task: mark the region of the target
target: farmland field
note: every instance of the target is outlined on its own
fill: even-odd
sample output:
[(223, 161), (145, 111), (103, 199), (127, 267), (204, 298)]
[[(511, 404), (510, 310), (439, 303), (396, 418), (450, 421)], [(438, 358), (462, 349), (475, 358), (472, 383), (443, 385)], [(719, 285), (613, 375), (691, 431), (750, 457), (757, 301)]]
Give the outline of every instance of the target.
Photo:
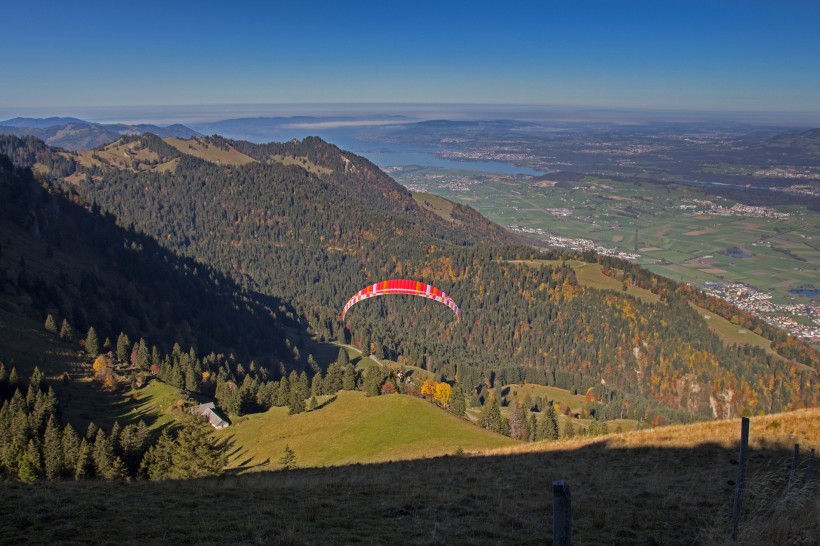
[[(743, 282), (770, 294), (774, 303), (807, 303), (809, 298), (789, 293), (792, 289), (820, 284), (820, 216), (800, 205), (779, 205), (767, 207), (769, 217), (758, 217), (753, 213), (736, 212), (731, 215), (719, 215), (715, 211), (731, 209), (736, 202), (726, 198), (706, 194), (700, 189), (687, 186), (621, 182), (588, 176), (571, 183), (504, 175), (445, 169), (407, 167), (390, 173), (412, 191), (427, 192), (473, 207), (498, 224), (533, 231), (540, 230), (564, 237), (587, 238), (605, 247), (639, 255), (638, 263), (659, 274), (698, 286), (705, 282)], [(546, 234), (534, 233), (536, 237), (547, 238)]]

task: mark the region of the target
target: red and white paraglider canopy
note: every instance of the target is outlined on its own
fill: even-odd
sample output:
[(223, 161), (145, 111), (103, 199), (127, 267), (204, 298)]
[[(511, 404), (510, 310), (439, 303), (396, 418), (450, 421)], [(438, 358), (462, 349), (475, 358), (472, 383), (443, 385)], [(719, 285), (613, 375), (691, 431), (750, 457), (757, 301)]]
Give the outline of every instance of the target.
[(402, 294), (428, 298), (447, 305), (456, 315), (459, 321), (461, 317), (459, 308), (455, 302), (445, 293), (441, 290), (431, 285), (417, 281), (401, 279), (395, 279), (377, 282), (364, 288), (354, 295), (345, 305), (342, 314), (343, 321), (348, 309), (360, 301), (373, 297), (391, 294)]

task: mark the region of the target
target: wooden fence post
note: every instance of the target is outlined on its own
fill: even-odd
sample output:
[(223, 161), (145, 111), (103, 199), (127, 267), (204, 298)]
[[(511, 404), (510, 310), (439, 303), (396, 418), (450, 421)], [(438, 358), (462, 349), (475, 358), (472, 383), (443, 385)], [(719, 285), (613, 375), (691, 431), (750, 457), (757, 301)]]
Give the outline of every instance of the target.
[(572, 546), (572, 516), (570, 490), (569, 484), (562, 480), (553, 482), (553, 542), (554, 546)]
[(789, 477), (786, 494), (788, 497), (790, 493), (796, 478), (797, 471), (797, 467), (799, 462), (799, 444), (794, 444), (793, 455)]
[(741, 506), (741, 499), (744, 488), (745, 472), (749, 434), (749, 419), (743, 416), (741, 424), (741, 437), (739, 459), (736, 482), (736, 487), (734, 495), (732, 513), (732, 527), (730, 536), (731, 542), (736, 542), (737, 538), (737, 531), (739, 522)]

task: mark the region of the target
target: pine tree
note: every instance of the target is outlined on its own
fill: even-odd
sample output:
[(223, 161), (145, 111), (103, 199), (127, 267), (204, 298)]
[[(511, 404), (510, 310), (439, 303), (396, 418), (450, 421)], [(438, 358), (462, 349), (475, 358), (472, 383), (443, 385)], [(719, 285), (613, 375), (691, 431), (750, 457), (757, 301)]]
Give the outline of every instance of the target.
[(27, 448), (22, 454), (18, 468), (18, 479), (26, 483), (34, 483), (42, 474), (42, 463), (39, 451), (33, 439), (28, 442)]
[(118, 360), (121, 362), (128, 362), (130, 357), (130, 341), (127, 335), (122, 331), (117, 338), (117, 346), (116, 351)]
[(171, 474), (173, 463), (172, 459), (175, 445), (166, 428), (164, 429), (158, 440), (145, 454), (141, 462), (141, 470), (150, 480), (159, 480), (168, 479)]
[(564, 437), (568, 439), (574, 438), (575, 436), (575, 430), (573, 425), (571, 421), (568, 421), (565, 426), (564, 429)]
[[(137, 364), (140, 369), (144, 370), (148, 370), (151, 366), (150, 357), (149, 351), (145, 340), (141, 338), (138, 345), (137, 354)], [(183, 386), (182, 385), (182, 381), (180, 381), (179, 387)]]
[(347, 352), (345, 348), (340, 348), (339, 351), (336, 361), (340, 365), (344, 366), (350, 363), (349, 357)]
[(96, 358), (100, 353), (100, 345), (98, 337), (94, 328), (90, 326), (87, 335), (84, 341), (84, 346), (86, 351), (92, 358)]
[(507, 428), (506, 421), (501, 414), (499, 402), (494, 396), (490, 396), (490, 398), (483, 407), (479, 418), (479, 422), (482, 427), (501, 434), (506, 434)]
[(204, 420), (191, 416), (183, 419), (183, 425), (178, 431), (171, 459), (172, 465), (169, 477), (173, 479), (183, 479), (210, 476), (220, 474), (226, 463), (225, 447), (210, 436), (211, 428)]
[(343, 377), (343, 389), (350, 391), (355, 390), (357, 385), (357, 374), (355, 370), (351, 364), (347, 364), (344, 368)]
[(61, 475), (63, 471), (64, 458), (62, 444), (62, 435), (58, 425), (54, 416), (51, 416), (47, 424), (43, 441), (43, 458), (45, 475), (47, 479), (52, 480), (58, 479)]
[(291, 470), (296, 468), (296, 459), (295, 452), (286, 444), (283, 452), (283, 456), (279, 460), (283, 470)]
[(65, 342), (69, 343), (73, 342), (74, 334), (73, 329), (66, 319), (63, 319), (60, 330), (60, 339)]
[(45, 321), (45, 329), (49, 332), (56, 335), (58, 334), (58, 327), (56, 321), (52, 314), (48, 314)]
[(80, 439), (70, 424), (63, 428), (61, 439), (63, 460), (63, 471), (66, 475), (73, 476), (75, 473), (80, 446)]
[(77, 453), (76, 463), (73, 472), (75, 479), (83, 479), (88, 477), (93, 474), (93, 464), (92, 447), (84, 437), (80, 441)]
[(558, 418), (552, 403), (549, 403), (549, 407), (546, 416), (548, 420), (547, 436), (544, 438), (551, 440), (558, 440), (560, 435), (559, 432)]
[(466, 404), (464, 392), (460, 385), (457, 382), (453, 388), (448, 409), (452, 413), (458, 416), (464, 416), (466, 412)]
[(20, 381), (19, 376), (17, 370), (16, 372), (16, 367), (12, 367), (11, 371), (8, 378), (8, 387), (9, 393), (13, 394), (16, 389), (19, 393)]
[(531, 442), (535, 441), (536, 437), (538, 424), (536, 417), (534, 413), (530, 413), (528, 423), (528, 430), (527, 441)]
[(285, 406), (289, 405), (290, 401), (290, 385), (288, 380), (285, 376), (280, 381), (277, 395), (276, 400), (276, 406)]

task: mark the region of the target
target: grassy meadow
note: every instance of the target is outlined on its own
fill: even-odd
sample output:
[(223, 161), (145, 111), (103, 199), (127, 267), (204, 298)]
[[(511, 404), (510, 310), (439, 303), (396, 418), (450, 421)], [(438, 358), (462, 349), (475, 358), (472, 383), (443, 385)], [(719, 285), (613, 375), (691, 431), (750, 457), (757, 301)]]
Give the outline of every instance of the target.
[(217, 433), (217, 437), (225, 440), (232, 446), (229, 467), (239, 470), (280, 470), (279, 460), (287, 445), (296, 453), (298, 466), (313, 467), (435, 457), (453, 453), (459, 448), (469, 452), (519, 444), (516, 440), (481, 429), (419, 398), (401, 395), (368, 397), (359, 392), (342, 391), (336, 396), (319, 398), (319, 409), (289, 417), (286, 407), (275, 407), (264, 413), (241, 417), (232, 426)]

